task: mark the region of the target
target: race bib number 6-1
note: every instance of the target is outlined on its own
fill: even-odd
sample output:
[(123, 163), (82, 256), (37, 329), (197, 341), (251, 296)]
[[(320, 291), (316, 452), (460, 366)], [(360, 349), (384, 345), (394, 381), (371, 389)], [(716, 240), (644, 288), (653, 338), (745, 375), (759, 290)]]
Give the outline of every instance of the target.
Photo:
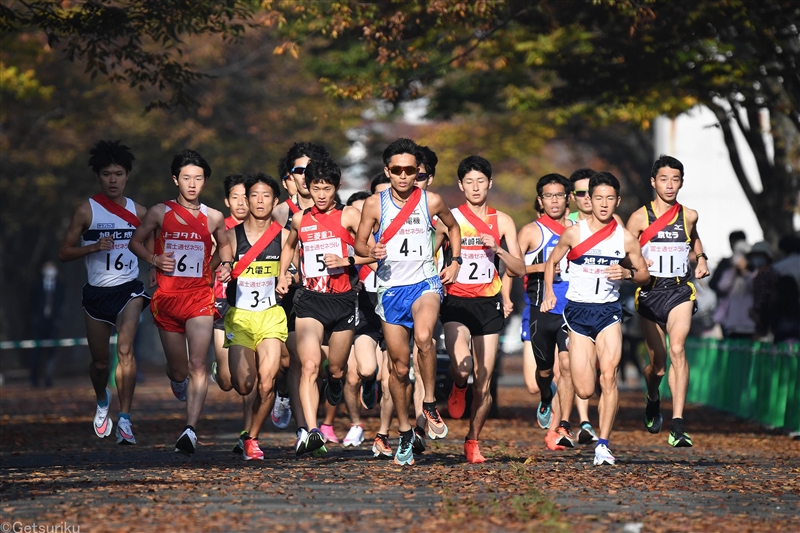
[(204, 245), (202, 242), (194, 241), (165, 240), (164, 253), (173, 252), (173, 258), (175, 261), (175, 269), (171, 272), (164, 272), (166, 276), (197, 278), (202, 277), (204, 260), (205, 260)]

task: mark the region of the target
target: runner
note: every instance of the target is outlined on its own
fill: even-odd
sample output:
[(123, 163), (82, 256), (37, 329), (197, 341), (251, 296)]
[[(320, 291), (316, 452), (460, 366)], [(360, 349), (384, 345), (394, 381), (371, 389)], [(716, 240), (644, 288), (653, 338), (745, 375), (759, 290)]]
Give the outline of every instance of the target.
[[(378, 313), (382, 320), (383, 331), (392, 365), (390, 388), (398, 418), (401, 437), (394, 461), (401, 465), (413, 465), (413, 432), (408, 417), (409, 393), (409, 333), (412, 328), (419, 355), (416, 369), (425, 386), (423, 411), (427, 420), (428, 434), (431, 438), (445, 438), (448, 430), (437, 409), (434, 395), (436, 354), (433, 334), (442, 298), (442, 283), (451, 283), (456, 280), (461, 262), (460, 251), (461, 237), (459, 228), (451, 212), (439, 196), (414, 186), (421, 159), (419, 147), (410, 139), (398, 139), (389, 145), (383, 152), (384, 171), (391, 180), (391, 188), (366, 200), (356, 241), (358, 255), (379, 260), (377, 275)], [(449, 229), (448, 236), (453, 248), (453, 256), (450, 264), (438, 277), (434, 257), (435, 232), (431, 216), (438, 216)], [(368, 242), (373, 233), (380, 240), (373, 246)]]
[[(212, 363), (211, 370), (211, 379), (224, 391), (230, 391), (233, 387), (228, 362), (228, 349), (224, 347), (225, 337), (225, 331), (224, 318), (229, 307), (226, 296), (226, 284), (220, 281), (219, 277), (215, 274), (214, 286), (215, 304), (219, 317), (214, 319), (214, 339), (215, 359)], [(226, 196), (224, 200), (226, 206), (230, 212), (230, 216), (225, 219), (225, 228), (228, 230), (241, 223), (247, 218), (249, 212), (245, 187), (245, 177), (240, 174), (227, 175), (223, 183)], [(250, 425), (252, 417), (252, 407), (255, 400), (255, 393), (242, 399), (243, 407), (244, 430), (241, 431), (239, 440), (233, 449), (233, 453), (242, 454), (242, 436)]]
[[(622, 311), (619, 301), (619, 283), (627, 278), (642, 286), (649, 278), (646, 265), (635, 237), (616, 222), (614, 211), (619, 203), (619, 183), (616, 177), (607, 172), (599, 172), (591, 177), (589, 187), (593, 209), (593, 217), (565, 229), (546, 262), (544, 273), (545, 292), (540, 309), (543, 314), (556, 308), (559, 298), (553, 290), (557, 267), (566, 254), (568, 262), (565, 272), (570, 275), (563, 315), (565, 324), (569, 330), (569, 367), (578, 397), (587, 399), (594, 394), (597, 365), (599, 361), (601, 394), (598, 408), (600, 415), (600, 432), (595, 451), (594, 465), (614, 464), (615, 460), (608, 447), (610, 435), (618, 406), (617, 369), (621, 355), (622, 341), (621, 325)], [(625, 268), (619, 263), (627, 257), (634, 268)]]
[(319, 396), (316, 382), (322, 360), (321, 347), (325, 333), (329, 333), (329, 361), (325, 394), (330, 405), (336, 405), (342, 400), (344, 379), (355, 326), (356, 290), (358, 279), (355, 266), (371, 260), (353, 257), (353, 237), (360, 218), (359, 210), (333, 202), (340, 184), (341, 170), (331, 159), (323, 158), (309, 161), (305, 170), (306, 185), (314, 201), (314, 206), (293, 217), (291, 229), (281, 254), (281, 274), (278, 285), (278, 294), (287, 294), (289, 283), (286, 276), (295, 254), (295, 247), (300, 244), (300, 267), (303, 286), (297, 290), (294, 303), (296, 316), (297, 350), (301, 365), (300, 401), (307, 426), (300, 428), (300, 439), (305, 434), (304, 447), (296, 449), (297, 454), (312, 453), (316, 456), (326, 453), (323, 436), (316, 424)]
[(227, 235), (236, 256), (231, 280), (226, 291), (230, 308), (225, 318), (226, 346), (230, 350), (229, 363), (233, 387), (245, 398), (257, 389), (250, 424), (242, 437), (243, 456), (245, 460), (262, 460), (264, 455), (258, 444), (259, 432), (273, 406), (275, 381), (281, 367), (281, 346), (288, 336), (285, 310), (278, 304), (275, 290), (282, 244), (289, 232), (271, 218), (272, 211), (278, 203), (280, 193), (279, 184), (272, 178), (260, 173), (248, 177), (245, 186), (250, 215), (243, 224), (229, 230)]
[[(505, 325), (504, 309), (500, 294), (501, 282), (498, 270), (500, 260), (513, 275), (524, 275), (525, 267), (517, 240), (516, 226), (510, 216), (487, 206), (488, 191), (492, 186), (492, 166), (485, 158), (472, 155), (461, 161), (457, 170), (459, 186), (467, 201), (452, 212), (461, 232), (461, 253), (464, 263), (455, 282), (446, 286), (447, 294), (441, 307), (441, 320), (444, 325), (445, 340), (451, 363), (451, 373), (454, 382), (448, 398), (448, 410), (451, 418), (462, 418), (466, 409), (466, 394), (469, 375), (473, 375), (473, 398), (470, 416), (470, 427), (465, 439), (464, 452), (468, 463), (484, 463), (485, 459), (479, 449), (478, 437), (488, 416), (492, 401), (489, 387), (495, 362), (500, 335)], [(447, 232), (444, 224), (437, 224), (437, 241), (444, 239)], [(508, 252), (500, 246), (504, 238)]]
[(60, 261), (66, 262), (84, 258), (89, 281), (83, 287), (83, 305), (89, 350), (92, 358), (89, 373), (97, 400), (94, 428), (97, 437), (104, 438), (111, 434), (113, 423), (109, 418), (111, 393), (108, 388), (110, 355), (109, 340), (114, 326), (117, 330), (117, 364), (115, 376), (120, 408), (116, 433), (118, 444), (135, 444), (130, 415), (136, 380), (136, 364), (133, 351), (133, 344), (143, 307), (150, 298), (138, 276), (139, 272), (138, 261), (128, 250), (128, 241), (146, 213), (146, 209), (123, 195), (135, 158), (130, 149), (119, 141), (98, 141), (90, 152), (89, 164), (96, 176), (100, 186), (100, 193), (85, 201), (76, 209), (59, 252)]
[[(697, 231), (698, 213), (678, 203), (677, 196), (684, 182), (684, 165), (673, 157), (662, 155), (654, 163), (651, 172), (651, 184), (657, 194), (655, 200), (635, 212), (629, 220), (627, 228), (639, 241), (648, 264), (650, 277), (647, 284), (638, 289), (635, 300), (650, 361), (644, 372), (647, 389), (644, 423), (649, 433), (657, 433), (661, 430), (663, 418), (660, 412), (660, 398), (659, 387), (666, 370), (667, 353), (665, 336), (669, 336), (669, 358), (671, 362), (668, 381), (673, 403), (673, 416), (668, 443), (674, 447), (691, 447), (694, 443), (684, 427), (683, 414), (689, 379), (689, 369), (685, 351), (685, 343), (691, 324), (692, 315), (697, 311), (696, 291), (692, 278), (701, 279), (709, 275), (706, 255)], [(689, 260), (691, 252), (697, 257), (697, 265), (693, 273)]]
[[(160, 335), (167, 362), (167, 372), (175, 397), (187, 403), (186, 427), (176, 443), (175, 451), (190, 455), (195, 452), (197, 440), (195, 428), (200, 416), (207, 392), (206, 356), (211, 342), (215, 309), (211, 265), (211, 235), (216, 239), (218, 254), (221, 259), (219, 278), (222, 282), (230, 281), (231, 249), (225, 231), (224, 215), (200, 203), (199, 196), (211, 174), (211, 168), (200, 154), (192, 150), (185, 150), (175, 156), (171, 164), (172, 178), (178, 189), (178, 199), (157, 204), (149, 209), (142, 223), (132, 236), (128, 247), (134, 254), (157, 268), (158, 287), (151, 302), (151, 310)], [(153, 255), (146, 249), (143, 242), (154, 231), (156, 236)]]

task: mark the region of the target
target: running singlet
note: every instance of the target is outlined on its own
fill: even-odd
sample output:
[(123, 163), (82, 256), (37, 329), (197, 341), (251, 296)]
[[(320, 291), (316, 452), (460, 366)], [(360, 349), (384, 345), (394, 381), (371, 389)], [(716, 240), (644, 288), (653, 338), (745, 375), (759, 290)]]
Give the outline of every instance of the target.
[[(176, 213), (167, 205), (160, 233), (155, 241), (154, 251), (158, 256), (172, 251), (175, 262), (175, 267), (172, 273), (166, 273), (157, 268), (157, 280), (159, 291), (187, 291), (210, 286), (212, 279), (212, 274), (210, 270), (211, 250), (206, 248), (201, 236), (192, 230), (190, 226), (178, 221)], [(207, 205), (201, 204), (197, 220), (208, 229)]]
[(359, 269), (359, 278), (363, 285), (365, 291), (369, 293), (377, 293), (377, 278), (376, 273), (373, 269), (366, 265), (361, 265)]
[[(465, 204), (453, 210), (453, 215), (461, 230), (461, 255), (463, 263), (460, 269), (456, 282), (446, 287), (448, 295), (467, 298), (474, 297), (491, 297), (496, 295), (500, 292), (502, 284), (497, 268), (499, 260), (491, 249), (484, 247), (479, 231), (466, 218), (462, 211), (470, 208)], [(496, 210), (488, 207), (488, 217), (484, 220), (488, 226), (499, 233)]]
[[(681, 207), (680, 211), (675, 219), (671, 221), (648, 242), (642, 248), (642, 254), (645, 259), (653, 261), (652, 265), (648, 268), (651, 278), (648, 288), (666, 288), (684, 284), (692, 279), (693, 275), (689, 264), (690, 238), (686, 231), (685, 207)], [(648, 218), (648, 226), (656, 221), (657, 217), (651, 203), (645, 206)]]
[[(426, 192), (422, 189), (420, 201), (399, 230), (386, 244), (387, 258), (379, 262), (377, 271), (378, 285), (382, 287), (404, 286), (416, 284), (430, 278), (437, 276), (436, 266), (434, 260), (435, 232), (429, 213)], [(381, 215), (379, 229), (375, 236), (377, 242), (381, 236), (401, 210), (392, 199), (391, 188), (380, 193)]]
[[(304, 288), (311, 291), (323, 293), (345, 293), (351, 291), (358, 282), (358, 273), (355, 268), (350, 266), (342, 268), (327, 268), (324, 261), (324, 255), (331, 254), (341, 257), (354, 257), (354, 247), (344, 242), (324, 225), (313, 218), (310, 207), (304, 211), (299, 232), (301, 277)], [(341, 225), (341, 218), (343, 211), (343, 206), (339, 204), (332, 210), (327, 213), (328, 219), (333, 224)]]
[(292, 199), (293, 198), (289, 198), (284, 202), (288, 206), (289, 212), (288, 211), (287, 221), (284, 227), (290, 231), (291, 229), (292, 218), (294, 214), (300, 211), (300, 209), (297, 205)]
[[(281, 231), (275, 237), (238, 277), (227, 284), (227, 298), (228, 304), (239, 309), (251, 311), (263, 311), (277, 304), (275, 289), (278, 275), (280, 271), (281, 239)], [(237, 248), (234, 255), (234, 261), (238, 262), (251, 249), (252, 245), (248, 240), (243, 225), (238, 225), (235, 229)]]
[[(214, 290), (215, 298), (220, 299), (226, 298), (226, 291), (227, 283), (223, 283), (219, 280), (217, 275), (215, 274)], [(226, 231), (240, 224), (234, 217), (230, 216), (225, 219), (225, 227)]]
[[(93, 244), (104, 237), (112, 237), (114, 241), (111, 250), (103, 250), (87, 255), (84, 260), (88, 276), (88, 284), (95, 287), (113, 287), (137, 279), (139, 274), (138, 259), (128, 248), (129, 241), (135, 229), (132, 225), (116, 215), (111, 213), (94, 200), (89, 198), (92, 214), (91, 226), (81, 235), (81, 245), (85, 246)], [(135, 204), (131, 199), (126, 198), (126, 210), (136, 215)]]
[[(611, 236), (597, 244), (591, 249), (575, 260), (568, 262), (569, 284), (566, 297), (569, 301), (583, 303), (605, 303), (619, 301), (619, 281), (609, 281), (605, 274), (605, 269), (611, 265), (617, 264), (625, 257), (624, 238), (624, 228), (619, 224)], [(581, 243), (589, 238), (592, 234), (585, 219), (579, 222)]]
[[(539, 222), (535, 221), (542, 234), (541, 244), (533, 251), (526, 253), (525, 258), (526, 265), (531, 264), (544, 264), (547, 260), (561, 237)], [(557, 300), (555, 308), (550, 313), (561, 314), (566, 303), (566, 296), (569, 285), (568, 261), (566, 256), (559, 262), (560, 273), (556, 273), (553, 282), (553, 290)], [(540, 306), (544, 295), (544, 272), (527, 274), (526, 292), (532, 305)]]

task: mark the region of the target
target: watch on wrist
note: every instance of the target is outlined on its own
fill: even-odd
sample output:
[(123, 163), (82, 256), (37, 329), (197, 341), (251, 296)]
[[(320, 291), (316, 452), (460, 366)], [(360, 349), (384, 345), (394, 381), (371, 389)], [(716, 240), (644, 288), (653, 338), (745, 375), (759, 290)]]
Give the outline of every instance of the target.
[(628, 279), (632, 280), (634, 279), (636, 271), (636, 269), (632, 267), (629, 267), (628, 270), (630, 271), (631, 277)]
[(463, 263), (463, 258), (462, 260), (461, 256), (452, 256), (451, 259), (450, 264), (452, 264), (454, 262), (458, 263), (460, 265), (464, 264)]
[(354, 266), (355, 264), (355, 257), (351, 256), (349, 256), (348, 259), (348, 263), (350, 267)]
[(226, 264), (230, 266), (232, 269), (233, 261), (222, 261), (221, 260), (220, 265), (224, 265)]
[(698, 260), (702, 258), (708, 260), (708, 255), (703, 252), (696, 254), (697, 261)]

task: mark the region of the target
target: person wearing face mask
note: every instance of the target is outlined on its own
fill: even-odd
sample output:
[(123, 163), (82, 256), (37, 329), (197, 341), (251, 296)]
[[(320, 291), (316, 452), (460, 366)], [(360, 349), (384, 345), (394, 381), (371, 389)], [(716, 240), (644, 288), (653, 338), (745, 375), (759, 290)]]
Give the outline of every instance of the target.
[(776, 288), (781, 274), (772, 266), (773, 254), (771, 246), (767, 241), (760, 241), (753, 245), (746, 257), (748, 269), (753, 277), (752, 287), (753, 303), (749, 313), (755, 324), (755, 338), (760, 339), (770, 334), (771, 325), (776, 321), (780, 312), (776, 307), (777, 295)]
[[(41, 271), (42, 278), (34, 285), (32, 297), (33, 311), (32, 322), (34, 339), (38, 341), (57, 338), (65, 289), (63, 282), (59, 277), (55, 262), (47, 260), (42, 266)], [(41, 364), (44, 363), (45, 387), (51, 387), (55, 366), (55, 348), (37, 346), (33, 352), (30, 369), (30, 380), (32, 386), (37, 387), (39, 382)]]

